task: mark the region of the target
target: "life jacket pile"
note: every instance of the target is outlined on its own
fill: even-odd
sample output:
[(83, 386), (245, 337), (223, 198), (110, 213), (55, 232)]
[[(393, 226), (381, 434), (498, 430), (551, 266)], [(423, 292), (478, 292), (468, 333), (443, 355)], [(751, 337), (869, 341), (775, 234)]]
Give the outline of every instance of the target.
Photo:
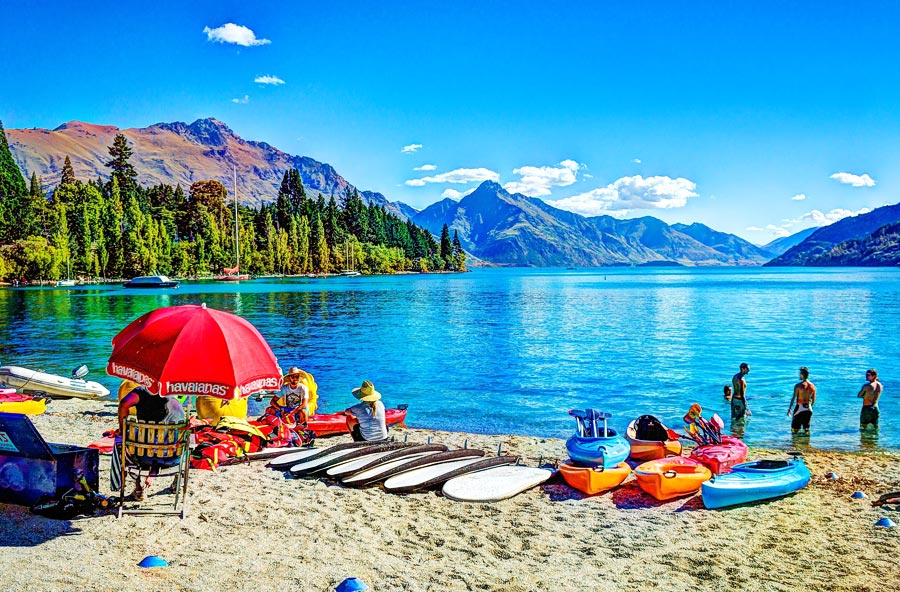
[(192, 428), (196, 444), (192, 450), (191, 461), (192, 468), (213, 470), (224, 461), (242, 456), (251, 452), (256, 452), (267, 447), (303, 446), (311, 442), (315, 435), (311, 431), (286, 424), (279, 419), (268, 416), (261, 417), (259, 421), (250, 421), (226, 416), (221, 418), (215, 427), (211, 425), (202, 425)]

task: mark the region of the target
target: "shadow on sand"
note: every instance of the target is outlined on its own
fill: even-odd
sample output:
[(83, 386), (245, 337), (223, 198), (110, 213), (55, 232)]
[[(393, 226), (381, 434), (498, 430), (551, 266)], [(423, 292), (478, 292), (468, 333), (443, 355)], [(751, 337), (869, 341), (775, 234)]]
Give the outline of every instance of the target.
[(13, 536), (4, 538), (0, 545), (0, 549), (14, 547), (34, 547), (52, 539), (81, 534), (81, 529), (75, 527), (72, 520), (56, 520), (33, 514), (26, 508), (22, 506), (0, 504), (0, 532), (9, 533)]

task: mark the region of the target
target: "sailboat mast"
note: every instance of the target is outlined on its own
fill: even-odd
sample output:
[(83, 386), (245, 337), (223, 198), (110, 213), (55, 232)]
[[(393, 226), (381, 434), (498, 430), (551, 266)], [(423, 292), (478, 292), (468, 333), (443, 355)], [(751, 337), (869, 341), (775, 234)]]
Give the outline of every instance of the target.
[(236, 165), (233, 164), (233, 176), (234, 198), (235, 224), (235, 233), (234, 235), (235, 239), (236, 265), (237, 269), (236, 273), (240, 274), (240, 256), (239, 233), (238, 202), (238, 198), (236, 180)]

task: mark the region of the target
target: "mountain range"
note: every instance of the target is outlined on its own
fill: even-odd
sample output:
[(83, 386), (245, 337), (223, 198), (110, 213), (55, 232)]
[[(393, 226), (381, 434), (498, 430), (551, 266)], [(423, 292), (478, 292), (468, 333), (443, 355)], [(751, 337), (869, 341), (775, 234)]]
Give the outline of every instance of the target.
[[(459, 201), (443, 199), (420, 211), (400, 201), (391, 201), (379, 192), (358, 190), (365, 203), (379, 205), (403, 219), (410, 219), (439, 236), (444, 224), (458, 234), (464, 248), (478, 260), (493, 264), (523, 266), (680, 265), (761, 265), (771, 260), (772, 265), (823, 264), (822, 254), (845, 240), (860, 240), (887, 223), (900, 221), (900, 211), (881, 212), (884, 208), (819, 229), (808, 229), (760, 247), (734, 235), (720, 232), (701, 224), (668, 224), (651, 216), (624, 220), (608, 216), (586, 217), (552, 207), (543, 200), (506, 192), (498, 183), (486, 182)], [(133, 145), (132, 163), (142, 185), (166, 184), (188, 186), (198, 180), (217, 179), (230, 188), (233, 166), (239, 179), (239, 198), (243, 204), (254, 205), (273, 201), (286, 170), (297, 168), (309, 196), (335, 196), (336, 200), (357, 189), (331, 166), (308, 157), (288, 154), (264, 142), (244, 140), (218, 119), (208, 118), (191, 122), (158, 123), (145, 128), (123, 128), (72, 121), (53, 129), (6, 129), (12, 154), (26, 178), (36, 171), (49, 191), (58, 184), (66, 155), (70, 158), (78, 179), (108, 178), (108, 149), (117, 133), (123, 133)]]

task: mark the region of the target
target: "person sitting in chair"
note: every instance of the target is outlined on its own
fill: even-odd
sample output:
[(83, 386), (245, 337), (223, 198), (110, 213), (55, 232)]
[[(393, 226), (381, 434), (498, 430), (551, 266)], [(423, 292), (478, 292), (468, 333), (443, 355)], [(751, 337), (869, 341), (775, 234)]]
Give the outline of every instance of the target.
[(267, 412), (278, 417), (290, 425), (306, 425), (309, 417), (309, 404), (310, 394), (309, 389), (301, 380), (302, 371), (296, 366), (291, 368), (283, 378), (283, 384), (278, 394), (272, 397)]
[(353, 389), (352, 393), (355, 398), (360, 399), (359, 403), (345, 410), (348, 428), (354, 441), (366, 441), (381, 440), (387, 438), (387, 432), (385, 412), (385, 408), (381, 400), (381, 394), (376, 391), (371, 381), (365, 380), (359, 388)]
[[(162, 423), (177, 423), (185, 421), (185, 414), (180, 402), (172, 397), (163, 397), (153, 394), (144, 387), (138, 385), (120, 400), (118, 406), (118, 419), (120, 436), (116, 439), (116, 445), (113, 456), (113, 478), (117, 480), (120, 469), (117, 465), (121, 455), (121, 435), (124, 431), (125, 420), (134, 408), (138, 421)], [(131, 496), (135, 501), (140, 501), (143, 497), (143, 490), (149, 486), (161, 467), (171, 466), (180, 460), (176, 457), (171, 459), (160, 459), (154, 460), (149, 470), (149, 475), (143, 485), (138, 478), (135, 483), (135, 489)]]

